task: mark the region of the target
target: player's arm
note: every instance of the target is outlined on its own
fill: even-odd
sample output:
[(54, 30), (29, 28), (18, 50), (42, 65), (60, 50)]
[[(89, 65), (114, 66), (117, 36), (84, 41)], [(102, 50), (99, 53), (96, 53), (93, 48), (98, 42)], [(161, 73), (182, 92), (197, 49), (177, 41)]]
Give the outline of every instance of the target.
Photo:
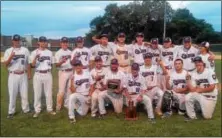
[(170, 82), (171, 82), (170, 77), (168, 74), (166, 77), (166, 87), (168, 90), (172, 90), (172, 86)]
[(100, 44), (101, 42), (101, 40), (96, 38), (96, 36), (93, 36), (92, 39), (95, 43)]
[(193, 84), (197, 83), (191, 78), (192, 74), (191, 75), (187, 73), (186, 78), (187, 87), (190, 93), (191, 92), (195, 92), (196, 91), (196, 87), (193, 86)]
[(167, 75), (168, 74), (166, 69), (162, 60), (158, 59), (158, 63), (160, 66), (163, 72), (163, 75)]
[(197, 87), (196, 90), (196, 92), (201, 93), (205, 93), (212, 92), (214, 90), (217, 83), (216, 74), (213, 72), (209, 72), (208, 77), (209, 84), (205, 84), (204, 87), (204, 88)]
[(175, 91), (177, 93), (187, 93), (188, 89), (188, 87), (183, 87), (185, 88), (174, 88), (173, 91)]
[(37, 60), (39, 57), (39, 53), (37, 56), (36, 54), (31, 63), (32, 68), (33, 67), (35, 67)]
[(4, 61), (5, 59), (4, 63), (6, 66), (7, 68), (9, 66), (15, 54), (15, 53), (13, 50), (9, 56), (8, 50), (7, 52), (6, 50), (4, 57)]
[(151, 46), (151, 43), (149, 42), (143, 42), (144, 44), (144, 46), (149, 47)]
[(215, 60), (215, 54), (211, 51), (208, 52), (210, 56), (209, 57), (210, 62), (211, 61)]
[(71, 93), (74, 93), (76, 90), (76, 88), (74, 84), (74, 77), (72, 77), (70, 81), (70, 87)]

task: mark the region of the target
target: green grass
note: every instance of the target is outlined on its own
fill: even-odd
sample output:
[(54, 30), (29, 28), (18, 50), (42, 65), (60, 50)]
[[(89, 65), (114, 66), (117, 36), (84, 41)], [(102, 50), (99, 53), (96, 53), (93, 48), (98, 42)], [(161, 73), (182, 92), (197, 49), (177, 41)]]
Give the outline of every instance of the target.
[[(39, 118), (35, 119), (32, 118), (32, 114), (24, 115), (21, 111), (20, 100), (21, 99), (17, 98), (17, 107), (16, 109), (17, 113), (13, 120), (6, 119), (8, 107), (7, 77), (7, 72), (5, 68), (1, 67), (1, 136), (207, 136), (221, 136), (221, 93), (219, 94), (216, 108), (212, 120), (207, 120), (199, 119), (189, 123), (184, 122), (184, 117), (177, 115), (173, 115), (171, 118), (164, 120), (157, 118), (157, 122), (154, 126), (148, 123), (146, 114), (143, 112), (139, 112), (139, 120), (133, 122), (124, 120), (124, 115), (122, 114), (121, 118), (116, 118), (111, 108), (108, 115), (105, 120), (95, 120), (90, 118), (90, 114), (84, 117), (77, 117), (77, 124), (73, 125), (69, 123), (66, 109), (63, 109), (60, 113), (55, 116), (51, 116), (46, 113), (44, 103), (44, 109)], [(53, 82), (54, 80), (53, 89), (53, 98), (55, 103), (56, 96), (57, 90), (57, 73), (55, 69), (53, 71)], [(33, 92), (32, 81), (30, 81), (29, 88), (29, 97), (30, 105), (33, 109)], [(221, 84), (221, 61), (216, 61), (216, 70), (218, 78)]]

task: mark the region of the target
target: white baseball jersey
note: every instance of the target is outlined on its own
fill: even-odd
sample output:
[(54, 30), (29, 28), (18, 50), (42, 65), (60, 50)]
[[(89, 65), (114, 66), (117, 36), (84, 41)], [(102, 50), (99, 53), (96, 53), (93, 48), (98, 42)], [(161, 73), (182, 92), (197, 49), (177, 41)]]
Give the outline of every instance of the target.
[(16, 48), (10, 47), (12, 48), (9, 48), (5, 51), (4, 56), (4, 62), (7, 61), (10, 56), (12, 52), (15, 52), (15, 54), (8, 67), (8, 70), (11, 71), (23, 71), (27, 69), (27, 68), (29, 57), (30, 54), (28, 49), (24, 47)]
[(103, 68), (99, 70), (100, 69), (95, 68), (93, 69), (92, 69), (90, 73), (95, 83), (94, 77), (96, 76), (100, 76), (103, 77), (100, 81), (96, 82), (95, 88), (99, 88), (98, 89), (102, 87), (101, 84), (102, 81), (103, 83), (105, 75), (108, 70), (107, 68)]
[(91, 53), (90, 49), (89, 49), (85, 47), (79, 48), (78, 47), (74, 49), (71, 55), (71, 59), (75, 58), (74, 57), (81, 61), (83, 65), (84, 66), (88, 66), (89, 64), (90, 59), (91, 57)]
[(143, 55), (148, 52), (148, 48), (143, 44), (140, 46), (136, 43), (134, 44), (132, 44), (130, 45), (132, 53), (132, 58), (133, 56), (134, 62), (135, 62), (141, 65), (144, 64), (144, 60)]
[(210, 54), (209, 55), (208, 53), (204, 55), (202, 54), (199, 55), (202, 59), (206, 66), (205, 67), (212, 70), (213, 71), (215, 71), (215, 64), (214, 60), (211, 61), (209, 60)]
[(198, 55), (199, 50), (196, 48), (192, 46), (191, 46), (189, 50), (185, 49), (184, 46), (179, 46), (177, 50), (176, 57), (181, 58), (183, 61), (183, 67), (184, 69), (189, 71), (190, 70), (191, 70), (195, 69), (195, 65), (193, 61), (192, 63), (192, 59)]
[(140, 73), (135, 79), (132, 74), (127, 74), (127, 78), (126, 76), (127, 80), (126, 83), (126, 87), (129, 93), (129, 94), (134, 93), (135, 93), (139, 94), (141, 90), (145, 90), (147, 89), (145, 81), (145, 79)]
[(116, 80), (120, 80), (120, 87), (125, 87), (126, 81), (126, 75), (124, 74), (125, 73), (119, 70), (116, 72), (112, 72), (110, 69), (106, 72), (103, 83), (104, 84), (106, 85), (109, 79), (110, 80), (115, 79)]
[(103, 65), (107, 66), (110, 65), (110, 62), (113, 55), (113, 52), (111, 46), (112, 48), (112, 45), (108, 43), (108, 44), (107, 46), (103, 46), (99, 44), (98, 44), (92, 47), (90, 50), (92, 54), (92, 60), (94, 60), (94, 57), (99, 56), (101, 56), (103, 63)]
[(153, 86), (157, 86), (157, 74), (158, 66), (156, 65), (152, 65), (149, 67), (148, 67), (144, 65), (142, 67), (141, 65), (140, 72), (143, 77), (145, 77), (146, 83), (147, 85), (151, 87)]
[(185, 70), (184, 70), (180, 73), (178, 73), (174, 70), (173, 69), (170, 73), (170, 78), (169, 83), (172, 88), (185, 88), (187, 86), (186, 81), (186, 76), (188, 72)]
[(126, 43), (124, 46), (120, 46), (117, 44), (118, 45), (113, 45), (112, 49), (113, 51), (114, 57), (118, 59), (116, 60), (118, 60), (120, 65), (128, 65), (130, 64), (130, 60), (131, 52), (130, 52), (131, 50), (130, 45), (126, 45)]
[[(191, 81), (193, 86), (195, 87), (197, 86), (201, 88), (205, 88), (212, 84), (217, 84), (217, 83), (216, 79), (217, 81), (216, 75), (212, 70), (205, 68), (203, 72), (201, 73), (199, 73), (195, 70), (191, 72)], [(218, 92), (216, 86), (215, 89), (211, 92), (205, 93), (201, 93), (202, 95), (206, 95), (217, 96)]]
[(160, 50), (158, 48), (154, 49), (152, 48), (148, 48), (148, 52), (147, 53), (151, 54), (153, 56), (152, 59), (152, 63), (153, 65), (157, 65), (158, 63), (157, 64), (157, 59), (160, 58)]
[(35, 50), (31, 53), (31, 54), (30, 58), (29, 63), (32, 63), (36, 56), (37, 55), (39, 55), (39, 57), (36, 61), (35, 70), (48, 70), (52, 69), (53, 59), (53, 55), (51, 51), (47, 49), (43, 50), (37, 49)]
[(65, 64), (64, 62), (60, 67), (58, 67), (59, 70), (72, 69), (72, 65), (70, 63), (71, 55), (71, 51), (67, 49), (68, 50), (65, 50), (61, 48), (60, 50), (55, 53), (55, 63), (59, 63), (64, 57), (66, 60)]
[(74, 79), (74, 86), (76, 89), (75, 93), (81, 93), (83, 95), (89, 95), (90, 84), (91, 85), (95, 84), (94, 83), (92, 77), (89, 73), (90, 72), (83, 72), (82, 74), (78, 74), (77, 75), (76, 71), (72, 77), (73, 81)]

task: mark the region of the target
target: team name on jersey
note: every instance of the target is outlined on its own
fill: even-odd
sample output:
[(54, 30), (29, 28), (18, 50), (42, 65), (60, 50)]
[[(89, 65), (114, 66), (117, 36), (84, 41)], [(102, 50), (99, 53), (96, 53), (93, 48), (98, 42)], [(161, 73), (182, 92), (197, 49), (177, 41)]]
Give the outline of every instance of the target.
[(162, 52), (162, 56), (174, 55), (173, 54), (173, 52)]
[(89, 82), (89, 79), (81, 79), (76, 81), (76, 85), (80, 85), (86, 82)]
[(138, 50), (140, 49), (135, 49), (135, 54), (137, 54), (146, 53), (146, 49), (142, 49)]
[(118, 50), (116, 52), (118, 55), (123, 54), (128, 54), (128, 51), (124, 51)]
[(200, 85), (202, 83), (209, 83), (208, 80), (209, 79), (199, 79), (195, 80), (197, 85)]
[(111, 53), (103, 51), (98, 51), (98, 54), (99, 56), (108, 55)]
[(182, 58), (184, 59), (192, 57), (195, 57), (195, 54), (193, 53), (189, 53), (191, 54), (182, 54)]
[(154, 75), (154, 72), (142, 72), (142, 76), (145, 77), (152, 75)]
[(141, 86), (141, 83), (139, 82), (137, 82), (129, 80), (128, 83), (128, 84), (130, 87), (135, 86)]
[(185, 84), (186, 82), (186, 80), (184, 79), (176, 79), (178, 80), (173, 80), (174, 85), (177, 85), (181, 83)]
[(82, 55), (84, 55), (88, 56), (88, 52), (81, 51), (83, 52), (77, 52), (76, 55), (78, 57)]
[(43, 62), (45, 60), (50, 60), (50, 57), (48, 56), (42, 56), (40, 57), (39, 57), (38, 61), (41, 62)]
[(25, 55), (14, 55), (13, 60), (16, 60), (20, 58), (25, 58)]
[(62, 58), (69, 59), (71, 58), (71, 55), (66, 55), (62, 56)]

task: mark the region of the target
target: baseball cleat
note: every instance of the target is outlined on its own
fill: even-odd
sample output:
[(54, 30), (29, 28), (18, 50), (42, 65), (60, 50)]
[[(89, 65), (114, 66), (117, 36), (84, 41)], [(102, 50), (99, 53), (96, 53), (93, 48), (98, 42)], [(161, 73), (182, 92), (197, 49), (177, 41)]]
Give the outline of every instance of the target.
[(69, 119), (71, 124), (75, 124), (76, 122), (75, 118), (71, 118), (73, 119)]
[(178, 111), (178, 115), (185, 115), (185, 112)]
[(155, 109), (155, 111), (158, 116), (162, 116), (163, 114), (160, 109)]
[(8, 114), (7, 117), (8, 119), (12, 119), (14, 116), (14, 114)]
[(165, 112), (162, 116), (161, 118), (163, 119), (164, 118), (169, 118), (172, 114), (172, 112)]
[(186, 122), (190, 122), (190, 121), (198, 119), (196, 117), (192, 118), (191, 118), (186, 114), (183, 116), (185, 117), (184, 121)]
[(151, 124), (155, 124), (156, 122), (154, 118), (150, 118), (149, 121)]
[(49, 114), (54, 115), (56, 115), (56, 112), (52, 111), (50, 111)]
[(38, 117), (40, 113), (35, 113), (33, 116), (33, 118), (37, 118)]

